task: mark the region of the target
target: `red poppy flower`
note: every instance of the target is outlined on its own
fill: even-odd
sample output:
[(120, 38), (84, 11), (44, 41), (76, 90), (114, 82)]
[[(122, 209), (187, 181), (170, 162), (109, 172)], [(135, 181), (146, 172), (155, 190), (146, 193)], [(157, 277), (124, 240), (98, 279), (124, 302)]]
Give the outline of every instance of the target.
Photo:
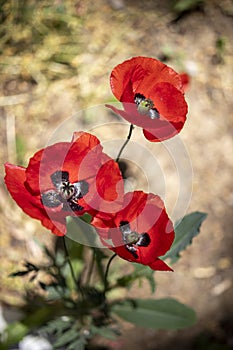
[(120, 198), (123, 192), (123, 181), (117, 163), (101, 151), (103, 150), (98, 139), (94, 136), (87, 133), (82, 132), (75, 133), (71, 142), (60, 142), (39, 151), (31, 158), (27, 168), (17, 166), (7, 163), (5, 165), (6, 173), (5, 182), (12, 197), (25, 213), (36, 219), (40, 220), (43, 225), (57, 235), (64, 235), (66, 232), (66, 216), (79, 216), (87, 212), (91, 214), (95, 213), (99, 210), (108, 211), (108, 207), (113, 208), (117, 208), (117, 203), (121, 203)]
[(182, 128), (185, 122), (188, 109), (184, 96), (184, 91), (181, 76), (171, 68), (159, 61), (153, 58), (143, 57), (134, 57), (116, 66), (113, 70), (110, 77), (110, 83), (112, 91), (116, 98), (123, 103), (124, 111), (110, 105), (106, 105), (131, 123), (143, 128), (145, 137), (150, 141), (157, 142), (170, 138), (177, 134)]
[(121, 257), (126, 260), (139, 263), (144, 265), (148, 265), (152, 270), (171, 270), (171, 268), (163, 261), (158, 258), (162, 256), (169, 250), (174, 239), (174, 232), (172, 223), (168, 217), (162, 200), (157, 196), (153, 194), (147, 194), (141, 191), (136, 191), (125, 195), (122, 209), (113, 215), (98, 218), (98, 214), (93, 219), (92, 223), (96, 228), (99, 234), (101, 242), (106, 246), (115, 252)]

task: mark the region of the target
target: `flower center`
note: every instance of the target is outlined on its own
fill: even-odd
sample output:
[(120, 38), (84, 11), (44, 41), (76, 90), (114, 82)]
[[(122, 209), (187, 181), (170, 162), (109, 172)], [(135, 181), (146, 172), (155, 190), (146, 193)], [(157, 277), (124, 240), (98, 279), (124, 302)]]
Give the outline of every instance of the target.
[(54, 208), (62, 205), (62, 209), (67, 211), (71, 210), (75, 211), (79, 211), (83, 210), (83, 206), (79, 205), (78, 200), (88, 193), (89, 189), (88, 183), (84, 180), (74, 183), (70, 183), (69, 178), (69, 173), (65, 171), (57, 171), (51, 175), (51, 179), (55, 189), (48, 190), (41, 194), (41, 200), (44, 206), (51, 208)]
[(150, 237), (148, 233), (144, 233), (140, 234), (135, 231), (131, 231), (130, 225), (128, 221), (121, 221), (119, 227), (122, 234), (122, 239), (124, 243), (125, 247), (134, 257), (134, 258), (138, 258), (138, 252), (137, 254), (138, 247), (148, 247), (151, 241)]
[(59, 189), (59, 192), (62, 198), (67, 200), (71, 198), (74, 195), (75, 189), (74, 185), (72, 184), (68, 181), (66, 182), (62, 182), (62, 183)]
[(143, 115), (149, 116), (152, 119), (156, 119), (160, 118), (160, 116), (158, 110), (154, 107), (154, 103), (151, 99), (147, 98), (143, 95), (139, 93), (136, 93), (134, 97), (134, 102), (136, 103), (138, 112)]

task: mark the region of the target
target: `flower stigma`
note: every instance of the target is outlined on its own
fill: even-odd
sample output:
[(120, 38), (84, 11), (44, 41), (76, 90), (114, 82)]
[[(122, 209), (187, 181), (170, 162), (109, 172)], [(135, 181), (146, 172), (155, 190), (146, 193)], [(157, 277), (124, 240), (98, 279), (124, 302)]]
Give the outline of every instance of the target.
[(154, 102), (150, 99), (145, 97), (143, 94), (137, 93), (134, 97), (134, 102), (136, 103), (138, 112), (143, 115), (149, 116), (152, 119), (156, 119), (160, 118), (159, 112), (158, 111), (154, 106)]
[(70, 210), (77, 211), (83, 210), (83, 208), (78, 202), (79, 199), (83, 198), (84, 195), (88, 193), (89, 189), (89, 184), (84, 180), (77, 182), (73, 184), (69, 182), (69, 173), (66, 171), (57, 171), (50, 176), (55, 189), (51, 189), (41, 194), (41, 200), (44, 206), (50, 208), (54, 208), (59, 207), (62, 203), (62, 210)]

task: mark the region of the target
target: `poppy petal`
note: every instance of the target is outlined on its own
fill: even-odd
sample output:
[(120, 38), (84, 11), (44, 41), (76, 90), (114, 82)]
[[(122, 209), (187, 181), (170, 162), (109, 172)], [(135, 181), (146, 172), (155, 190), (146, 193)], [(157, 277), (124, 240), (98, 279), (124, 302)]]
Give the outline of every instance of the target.
[(148, 265), (151, 269), (161, 271), (173, 271), (173, 269), (169, 267), (166, 263), (158, 258), (159, 259), (156, 259), (153, 263)]
[[(26, 169), (23, 167), (17, 166), (7, 163), (5, 165), (6, 176), (5, 174), (5, 182), (8, 190), (13, 198), (21, 209), (27, 214), (33, 218), (41, 221), (42, 225), (51, 230), (55, 234), (60, 236), (65, 234), (66, 232), (65, 218), (60, 216), (60, 217), (55, 216), (52, 220), (50, 218), (47, 214), (42, 204), (39, 196), (35, 196), (31, 194), (25, 186), (26, 174)], [(51, 216), (55, 215), (51, 213)]]
[(188, 74), (184, 72), (185, 73), (180, 73), (180, 77), (182, 82), (183, 90), (185, 92), (189, 89), (190, 83), (190, 75), (188, 75)]
[(151, 142), (160, 142), (170, 138), (174, 136), (180, 132), (184, 125), (184, 123), (183, 122), (175, 123), (164, 122), (163, 126), (156, 129), (152, 129), (144, 130), (143, 128), (143, 133), (146, 139)]
[(87, 194), (84, 199), (88, 206), (96, 210), (104, 215), (107, 213), (113, 213), (117, 211), (121, 208), (123, 199), (124, 191), (124, 184), (121, 173), (119, 169), (118, 163), (111, 159), (106, 155), (103, 154), (103, 158), (104, 162), (99, 168), (94, 179), (90, 184), (89, 192)]
[[(84, 180), (95, 176), (96, 170), (98, 169), (102, 152), (102, 147), (98, 139), (94, 136), (87, 133), (81, 132), (79, 133), (75, 133), (73, 137), (73, 142), (61, 142), (45, 148), (37, 152), (30, 160), (26, 172), (26, 178), (28, 184), (34, 193), (40, 193), (53, 188), (53, 184), (51, 180), (52, 175), (59, 170), (66, 171), (69, 173), (69, 181), (73, 183), (78, 182), (78, 180)], [(88, 161), (84, 160), (88, 157)]]
[(154, 105), (158, 111), (162, 120), (173, 122), (178, 122), (182, 121), (184, 123), (186, 119), (186, 115), (188, 111), (187, 104), (182, 93), (172, 85), (166, 82), (155, 85), (151, 90), (148, 97), (154, 101)]
[(144, 90), (158, 83), (163, 81), (168, 82), (175, 86), (177, 89), (182, 90), (182, 83), (180, 78), (178, 74), (171, 68), (166, 65), (160, 61), (153, 58), (148, 57), (138, 56), (125, 61), (114, 68), (111, 74), (110, 79), (110, 85), (113, 93), (118, 100), (122, 102), (134, 102), (134, 95), (140, 86), (142, 92), (146, 92)]
[[(174, 231), (172, 223), (168, 217), (162, 200), (157, 196), (151, 193), (147, 194), (141, 191), (136, 191), (125, 195), (122, 209), (114, 214), (104, 217), (99, 216), (99, 212), (92, 222), (99, 233), (103, 244), (109, 247), (110, 243), (109, 239), (113, 240), (111, 249), (121, 257), (126, 260), (139, 263), (150, 266), (153, 269), (167, 270), (171, 269), (157, 258), (163, 255), (169, 250), (174, 239)], [(130, 242), (130, 233), (135, 238), (136, 237), (137, 241)], [(127, 230), (123, 230), (122, 223), (127, 227)], [(137, 243), (144, 241), (144, 244)]]

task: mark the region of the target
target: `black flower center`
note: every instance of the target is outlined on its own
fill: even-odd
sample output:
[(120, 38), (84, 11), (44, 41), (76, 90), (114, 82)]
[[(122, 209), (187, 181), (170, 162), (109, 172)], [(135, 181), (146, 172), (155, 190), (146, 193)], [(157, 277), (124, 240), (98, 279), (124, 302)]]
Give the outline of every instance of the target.
[(119, 227), (122, 234), (122, 238), (126, 249), (135, 257), (133, 258), (138, 258), (137, 249), (137, 247), (141, 247), (139, 246), (145, 247), (149, 246), (149, 245), (151, 241), (150, 237), (148, 233), (142, 233), (140, 234), (135, 231), (131, 231), (130, 225), (128, 221), (121, 221)]
[(66, 171), (57, 171), (51, 175), (51, 179), (55, 189), (48, 190), (41, 194), (41, 200), (44, 206), (51, 208), (59, 207), (62, 203), (62, 209), (67, 211), (71, 210), (75, 211), (79, 211), (83, 210), (83, 206), (79, 205), (78, 200), (88, 193), (89, 189), (88, 183), (84, 180), (74, 183), (70, 183), (69, 178), (69, 173)]
[(149, 116), (152, 119), (156, 119), (160, 118), (160, 115), (158, 111), (154, 106), (154, 102), (150, 99), (139, 93), (136, 93), (134, 97), (134, 102), (136, 103), (138, 112), (143, 115)]

